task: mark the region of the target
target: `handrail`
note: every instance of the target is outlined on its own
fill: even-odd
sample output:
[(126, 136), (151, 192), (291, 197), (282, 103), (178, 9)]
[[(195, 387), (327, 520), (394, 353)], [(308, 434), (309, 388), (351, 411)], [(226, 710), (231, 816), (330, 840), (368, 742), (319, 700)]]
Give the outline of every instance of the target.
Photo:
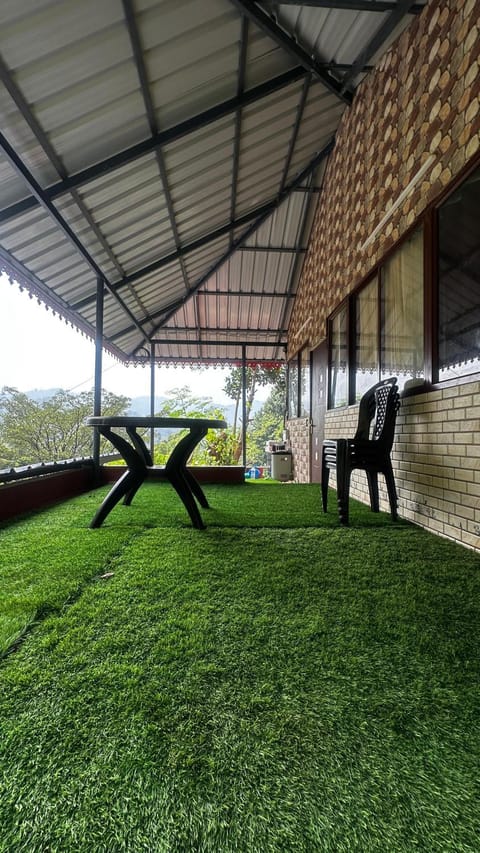
[[(83, 467), (93, 467), (93, 457), (79, 457), (60, 461), (35, 463), (25, 466), (20, 466), (0, 469), (0, 483), (5, 483), (32, 478), (63, 471), (77, 469)], [(101, 457), (101, 462), (117, 461), (122, 457), (118, 454), (109, 454)]]

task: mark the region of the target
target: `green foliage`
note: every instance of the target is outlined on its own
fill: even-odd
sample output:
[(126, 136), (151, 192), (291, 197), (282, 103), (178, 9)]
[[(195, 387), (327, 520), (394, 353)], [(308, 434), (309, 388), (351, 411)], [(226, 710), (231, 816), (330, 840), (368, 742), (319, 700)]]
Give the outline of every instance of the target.
[[(169, 397), (162, 405), (156, 414), (160, 417), (184, 417), (218, 419), (225, 419), (225, 414), (219, 408), (214, 406), (211, 398), (194, 396), (187, 385), (167, 391)], [(190, 460), (191, 464), (195, 465), (224, 464), (223, 460), (225, 453), (221, 450), (222, 444), (228, 443), (228, 434), (218, 435), (216, 430), (209, 430), (205, 438), (197, 446)], [(154, 463), (158, 465), (164, 465), (170, 454), (182, 435), (186, 434), (187, 430), (183, 431), (176, 430), (165, 437), (155, 441)]]
[[(4, 387), (0, 395), (0, 463), (2, 467), (60, 460), (91, 455), (92, 449), (92, 429), (84, 424), (85, 418), (93, 413), (93, 391), (74, 394), (62, 389), (49, 399), (40, 402), (31, 399), (27, 395), (12, 388)], [(130, 399), (103, 390), (102, 395), (102, 413), (106, 416), (121, 415), (126, 413), (130, 404)], [(101, 447), (103, 452), (111, 452), (111, 445), (104, 441)]]
[(277, 439), (281, 441), (284, 427), (285, 407), (285, 388), (283, 382), (279, 382), (273, 386), (271, 393), (260, 410), (254, 416), (247, 434), (247, 456), (254, 464), (265, 465), (269, 462), (265, 449), (266, 441)]
[[(250, 428), (250, 416), (256, 393), (259, 387), (271, 385), (274, 398), (269, 411), (267, 408), (267, 418), (272, 417), (268, 426), (275, 430), (275, 435), (269, 434), (266, 438), (272, 438), (283, 429), (285, 403), (284, 402), (280, 413), (278, 404), (280, 399), (286, 400), (286, 376), (284, 367), (266, 367), (258, 365), (247, 367), (245, 372), (246, 388), (247, 455), (254, 461), (260, 461), (256, 454), (261, 454), (261, 459), (265, 456), (264, 451), (259, 449), (259, 438), (254, 438), (251, 444), (249, 444), (248, 435)], [(235, 403), (235, 410), (233, 428), (233, 433), (236, 438), (231, 464), (238, 463), (242, 450), (242, 436), (239, 423), (242, 393), (243, 371), (241, 367), (232, 369), (224, 385), (224, 391)], [(273, 414), (276, 408), (278, 414)]]

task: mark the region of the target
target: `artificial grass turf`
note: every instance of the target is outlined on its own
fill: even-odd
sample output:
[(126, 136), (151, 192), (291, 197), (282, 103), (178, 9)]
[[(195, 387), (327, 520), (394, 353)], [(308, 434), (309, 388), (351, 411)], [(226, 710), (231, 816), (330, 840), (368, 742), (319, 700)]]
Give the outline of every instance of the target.
[(85, 587), (80, 598), (60, 615), (50, 615), (0, 667), (0, 851), (169, 851), (267, 851), (476, 851), (480, 850), (478, 761), (480, 743), (477, 639), (480, 619), (478, 556), (408, 525), (342, 529), (222, 529), (213, 525), (206, 530), (152, 528), (131, 539), (109, 566), (115, 575)]
[(46, 511), (36, 513), (12, 523), (1, 525), (0, 534), (0, 658), (38, 620), (42, 619), (48, 612), (58, 609), (78, 595), (83, 585), (98, 573), (107, 571), (108, 562), (138, 530), (130, 527), (92, 531), (87, 528), (95, 503), (91, 496), (83, 496)]
[[(180, 500), (168, 483), (145, 483), (130, 508), (119, 504), (108, 517), (101, 529), (92, 531), (87, 527), (109, 487), (102, 488), (48, 510), (0, 527), (0, 657), (35, 623), (48, 612), (60, 608), (78, 594), (84, 584), (97, 574), (108, 570), (108, 562), (129, 539), (148, 527), (190, 528), (190, 520)], [(333, 498), (330, 511), (326, 516), (321, 510), (318, 486), (270, 483), (267, 491), (259, 486), (261, 482), (237, 486), (222, 485), (204, 487), (212, 508), (201, 512), (209, 526), (294, 528), (298, 527), (339, 526)], [(389, 516), (367, 513), (360, 504), (352, 501), (352, 524), (379, 526), (389, 522)]]
[[(207, 526), (269, 528), (338, 528), (339, 522), (335, 492), (331, 492), (328, 514), (322, 511), (319, 485), (280, 483), (260, 480), (232, 485), (207, 485), (202, 487), (210, 503), (210, 509), (201, 509), (202, 516)], [(183, 505), (171, 486), (165, 482), (146, 482), (139, 491), (130, 507), (118, 504), (108, 516), (101, 529), (124, 529), (125, 525), (144, 527), (190, 528), (191, 522)], [(390, 516), (384, 513), (371, 513), (361, 504), (354, 500), (350, 502), (351, 526), (375, 527), (392, 524)], [(104, 487), (86, 495), (84, 500), (88, 500), (90, 515), (82, 510), (86, 525), (108, 490)], [(394, 526), (403, 526), (406, 522), (398, 521)]]

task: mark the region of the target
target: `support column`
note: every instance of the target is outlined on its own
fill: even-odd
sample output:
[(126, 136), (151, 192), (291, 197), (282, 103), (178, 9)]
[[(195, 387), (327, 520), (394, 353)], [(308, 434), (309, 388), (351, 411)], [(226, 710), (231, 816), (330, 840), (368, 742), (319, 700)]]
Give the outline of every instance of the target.
[[(104, 306), (104, 282), (102, 278), (98, 276), (97, 281), (96, 304), (95, 345), (94, 399), (93, 402), (93, 412), (94, 416), (101, 416), (102, 376), (103, 336)], [(94, 429), (93, 442), (93, 453), (95, 480), (98, 483), (100, 472), (100, 435), (98, 430)]]
[(243, 465), (246, 469), (247, 459), (246, 446), (247, 424), (246, 386), (247, 381), (246, 376), (246, 345), (242, 343), (242, 455)]
[[(155, 412), (155, 343), (151, 342), (150, 363), (150, 416), (154, 418)], [(154, 456), (155, 434), (154, 428), (152, 428), (150, 432), (150, 451), (152, 460)]]

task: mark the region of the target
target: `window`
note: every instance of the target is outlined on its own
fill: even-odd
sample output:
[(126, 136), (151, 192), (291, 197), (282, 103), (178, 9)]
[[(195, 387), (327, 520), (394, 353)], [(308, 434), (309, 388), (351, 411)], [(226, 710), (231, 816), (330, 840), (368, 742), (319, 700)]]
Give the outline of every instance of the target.
[[(365, 391), (380, 378), (397, 376), (401, 390), (409, 380), (420, 384), (450, 380), (480, 372), (480, 170), (478, 166), (437, 209), (430, 208), (425, 215), (425, 235), (423, 225), (408, 236), (393, 254), (387, 258), (371, 280), (349, 297), (329, 320), (329, 408), (339, 407), (360, 399)], [(424, 283), (424, 267), (428, 277)], [(429, 310), (425, 317), (425, 304)]]
[(450, 379), (480, 371), (480, 230), (479, 226), (480, 204), (480, 169), (477, 169), (439, 209), (438, 218), (438, 380)]
[(307, 349), (303, 349), (300, 355), (300, 412), (299, 410), (300, 417), (310, 417), (311, 395), (310, 372), (310, 351)]
[(397, 375), (400, 389), (408, 379), (424, 378), (424, 334), (423, 307), (424, 299), (423, 276), (423, 230), (416, 232), (402, 244), (400, 248), (384, 266), (381, 278), (381, 379)]
[(299, 392), (298, 361), (298, 357), (294, 357), (288, 364), (287, 403), (288, 418), (292, 419), (298, 417), (298, 396)]
[(407, 380), (424, 378), (424, 344), (423, 227), (409, 236), (377, 272), (374, 278), (359, 290), (331, 317), (329, 325), (329, 408), (339, 407), (360, 399), (368, 388), (382, 378), (396, 376), (401, 390)]
[(349, 397), (348, 393), (347, 370), (347, 309), (344, 305), (333, 317), (330, 322), (329, 351), (329, 406), (330, 408), (348, 405)]
[(378, 380), (378, 282), (376, 278), (360, 291), (355, 301), (355, 394), (355, 400), (359, 400), (368, 388)]

